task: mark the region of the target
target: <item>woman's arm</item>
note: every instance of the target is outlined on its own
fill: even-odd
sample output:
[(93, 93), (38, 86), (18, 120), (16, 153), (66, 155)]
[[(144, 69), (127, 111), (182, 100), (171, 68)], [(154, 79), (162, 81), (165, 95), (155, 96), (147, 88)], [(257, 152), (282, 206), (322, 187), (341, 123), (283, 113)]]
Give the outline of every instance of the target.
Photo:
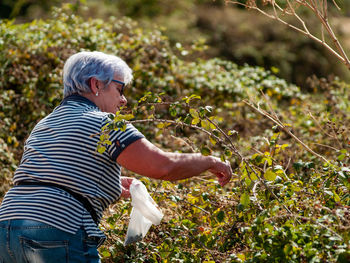
[(200, 154), (186, 153), (175, 153), (165, 152), (160, 149), (144, 138), (134, 142), (130, 145), (118, 156), (117, 161), (118, 163), (127, 169), (141, 175), (156, 179), (172, 181), (183, 179), (198, 175), (208, 170), (218, 177), (219, 182), (222, 186), (229, 182), (232, 175), (232, 171), (229, 163), (222, 162), (220, 159), (212, 156), (204, 156)]

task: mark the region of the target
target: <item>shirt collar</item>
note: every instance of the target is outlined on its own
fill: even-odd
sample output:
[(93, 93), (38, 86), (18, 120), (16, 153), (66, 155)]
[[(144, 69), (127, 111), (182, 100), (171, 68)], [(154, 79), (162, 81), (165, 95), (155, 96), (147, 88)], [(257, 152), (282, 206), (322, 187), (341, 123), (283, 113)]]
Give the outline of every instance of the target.
[(70, 95), (63, 99), (63, 102), (62, 100), (61, 105), (65, 105), (68, 101), (72, 101), (81, 102), (91, 106), (97, 107), (98, 108), (95, 103), (88, 99), (80, 95), (75, 93), (75, 94)]

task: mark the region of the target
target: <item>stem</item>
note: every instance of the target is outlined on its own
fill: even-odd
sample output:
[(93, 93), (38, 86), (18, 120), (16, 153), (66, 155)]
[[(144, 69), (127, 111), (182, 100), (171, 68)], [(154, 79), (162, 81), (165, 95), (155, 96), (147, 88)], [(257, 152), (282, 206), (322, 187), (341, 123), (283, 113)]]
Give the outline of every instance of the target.
[(154, 118), (152, 119), (146, 119), (138, 120), (126, 121), (126, 123), (130, 123), (131, 124), (136, 123), (155, 122), (168, 123), (173, 124), (177, 126), (179, 125), (188, 127), (199, 130), (214, 138), (223, 145), (225, 145), (225, 142), (221, 139), (212, 133), (204, 129), (204, 128), (182, 122), (172, 121), (174, 120), (158, 119)]
[(243, 161), (243, 157), (238, 151), (234, 145), (231, 139), (217, 124), (211, 120), (206, 116), (205, 118), (216, 127), (217, 131), (218, 129), (220, 133), (224, 135), (224, 136), (228, 141), (230, 144), (232, 148), (238, 157), (239, 156)]
[(269, 119), (277, 125), (281, 129), (286, 133), (289, 135), (300, 144), (309, 152), (323, 161), (327, 163), (329, 162), (326, 158), (319, 154), (315, 152), (311, 149), (302, 141), (290, 131), (287, 128), (279, 119), (277, 119), (265, 111), (253, 105), (254, 104), (245, 100), (243, 102), (247, 104), (250, 107), (262, 115)]

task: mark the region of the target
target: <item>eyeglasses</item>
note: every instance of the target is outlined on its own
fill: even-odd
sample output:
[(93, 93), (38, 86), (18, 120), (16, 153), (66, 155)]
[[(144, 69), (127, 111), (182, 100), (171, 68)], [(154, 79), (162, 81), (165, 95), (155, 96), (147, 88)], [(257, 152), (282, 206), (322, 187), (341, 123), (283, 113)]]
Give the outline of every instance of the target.
[(124, 94), (124, 89), (126, 84), (123, 82), (118, 80), (112, 79), (112, 81), (122, 85), (121, 90), (119, 90), (120, 96), (123, 96)]

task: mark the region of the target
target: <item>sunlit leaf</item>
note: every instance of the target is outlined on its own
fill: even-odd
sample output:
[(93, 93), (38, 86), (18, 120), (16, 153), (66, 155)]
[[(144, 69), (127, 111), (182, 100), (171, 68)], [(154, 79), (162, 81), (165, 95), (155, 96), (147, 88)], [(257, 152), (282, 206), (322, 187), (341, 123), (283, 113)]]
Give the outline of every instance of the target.
[(190, 115), (194, 118), (199, 118), (199, 114), (198, 113), (195, 109), (191, 108), (189, 111)]
[(264, 174), (264, 178), (269, 181), (273, 181), (275, 180), (277, 175), (276, 175), (275, 171), (274, 173), (271, 169), (268, 169)]
[(210, 136), (209, 137), (210, 142), (214, 145), (216, 145), (216, 143), (217, 143), (215, 139)]
[(164, 128), (165, 124), (164, 126), (164, 123), (158, 123), (156, 127), (160, 129)]
[(193, 125), (197, 125), (200, 121), (200, 119), (198, 118), (194, 118), (191, 123)]
[(105, 152), (106, 148), (105, 146), (99, 146), (97, 149), (98, 152), (102, 154), (103, 153)]
[(202, 128), (207, 129), (209, 126), (209, 124), (207, 120), (201, 120), (201, 127), (204, 127)]
[(244, 206), (248, 206), (250, 203), (250, 197), (248, 193), (244, 192), (241, 196), (240, 199), (240, 203)]

